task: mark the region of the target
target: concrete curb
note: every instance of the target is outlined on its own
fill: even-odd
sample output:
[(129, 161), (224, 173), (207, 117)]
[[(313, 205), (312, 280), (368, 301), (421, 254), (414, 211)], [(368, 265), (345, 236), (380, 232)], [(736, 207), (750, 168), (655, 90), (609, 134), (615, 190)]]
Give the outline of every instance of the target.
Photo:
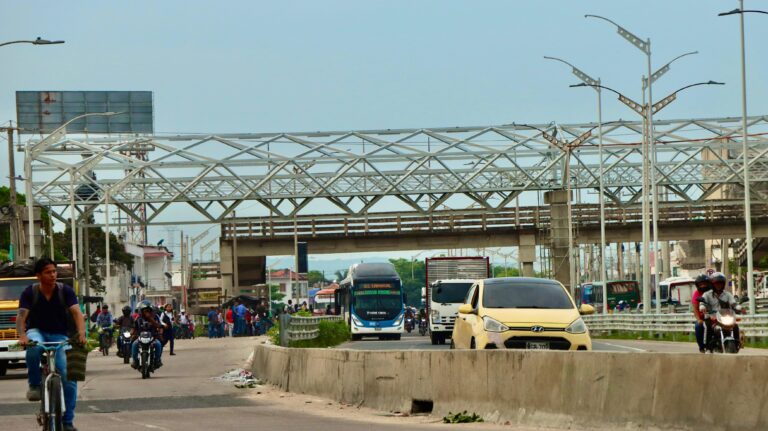
[(573, 426), (607, 429), (699, 429), (704, 426), (709, 430), (768, 430), (768, 360), (763, 357), (687, 354), (580, 352), (484, 351), (360, 351), (325, 349), (294, 349), (260, 344), (254, 350), (252, 371), (254, 375), (287, 391), (308, 394), (382, 410), (410, 412), (413, 400), (432, 401), (434, 414), (439, 416), (458, 411), (476, 412), (489, 421), (565, 428)]

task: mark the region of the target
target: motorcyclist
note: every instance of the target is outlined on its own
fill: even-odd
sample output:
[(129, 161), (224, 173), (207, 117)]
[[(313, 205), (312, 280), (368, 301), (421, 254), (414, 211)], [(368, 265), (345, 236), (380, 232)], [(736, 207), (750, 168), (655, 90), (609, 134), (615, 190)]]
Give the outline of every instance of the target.
[(99, 335), (100, 341), (100, 346), (109, 346), (111, 343), (111, 335), (112, 330), (113, 318), (110, 312), (107, 304), (103, 304), (101, 308), (101, 313), (97, 316), (96, 323), (98, 327), (101, 331)]
[[(718, 272), (711, 276), (712, 289), (701, 296), (699, 308), (704, 315), (705, 333), (705, 345), (709, 348), (712, 337), (714, 335), (713, 324), (717, 320), (716, 313), (722, 309), (730, 309), (737, 313), (742, 312), (741, 306), (738, 304), (733, 295), (725, 290), (726, 278), (723, 274)], [(734, 338), (739, 341), (739, 328), (736, 324), (734, 327)]]
[(712, 289), (712, 284), (709, 276), (705, 274), (700, 274), (695, 280), (696, 291), (693, 293), (692, 297), (693, 311), (696, 318), (695, 331), (696, 340), (701, 353), (706, 353), (706, 347), (704, 343), (704, 315), (699, 308), (699, 299), (703, 294)]
[[(135, 322), (134, 329), (137, 334), (143, 331), (150, 331), (154, 339), (152, 342), (154, 345), (156, 356), (156, 369), (162, 366), (161, 356), (162, 358), (162, 343), (161, 345), (162, 329), (158, 317), (149, 301), (144, 300), (138, 305), (139, 315)], [(139, 339), (133, 341), (131, 350), (132, 360), (131, 368), (138, 369)]]
[[(122, 315), (115, 320), (115, 324), (119, 327), (119, 334), (123, 334), (125, 332), (131, 332), (131, 340), (135, 335), (134, 327), (135, 323), (135, 319), (131, 316), (131, 307), (127, 305), (122, 308)], [(121, 339), (122, 338), (118, 337), (118, 356), (122, 355), (122, 345)]]

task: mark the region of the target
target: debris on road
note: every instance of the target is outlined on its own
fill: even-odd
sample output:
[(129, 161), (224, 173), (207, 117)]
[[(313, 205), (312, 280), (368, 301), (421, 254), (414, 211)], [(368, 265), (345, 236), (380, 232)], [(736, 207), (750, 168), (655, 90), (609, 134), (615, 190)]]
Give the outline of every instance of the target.
[(443, 423), (465, 423), (484, 422), (483, 418), (475, 413), (468, 415), (466, 410), (460, 413), (455, 413), (449, 412), (449, 414), (443, 418)]
[(255, 378), (251, 372), (241, 368), (238, 368), (230, 371), (221, 376), (212, 378), (215, 381), (233, 383), (236, 388), (244, 389), (247, 388), (256, 388), (263, 384), (263, 382)]

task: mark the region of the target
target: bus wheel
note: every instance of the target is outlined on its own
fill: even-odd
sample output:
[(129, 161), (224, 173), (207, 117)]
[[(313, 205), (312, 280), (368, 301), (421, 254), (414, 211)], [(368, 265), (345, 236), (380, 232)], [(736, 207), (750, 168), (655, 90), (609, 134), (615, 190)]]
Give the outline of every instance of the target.
[(351, 339), (353, 341), (360, 341), (362, 338), (362, 336), (358, 334), (352, 334)]
[(392, 336), (392, 339), (395, 340), (401, 340), (401, 334), (396, 334)]

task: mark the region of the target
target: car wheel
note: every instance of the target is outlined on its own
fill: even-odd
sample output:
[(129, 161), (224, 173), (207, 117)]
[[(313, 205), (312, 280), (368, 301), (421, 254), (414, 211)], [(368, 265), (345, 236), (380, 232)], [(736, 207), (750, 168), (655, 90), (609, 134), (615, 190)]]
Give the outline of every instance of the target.
[(470, 349), (476, 349), (476, 346), (474, 338), (472, 338), (470, 342)]
[(455, 349), (455, 345), (453, 340), (452, 338), (450, 345), (450, 349)]

